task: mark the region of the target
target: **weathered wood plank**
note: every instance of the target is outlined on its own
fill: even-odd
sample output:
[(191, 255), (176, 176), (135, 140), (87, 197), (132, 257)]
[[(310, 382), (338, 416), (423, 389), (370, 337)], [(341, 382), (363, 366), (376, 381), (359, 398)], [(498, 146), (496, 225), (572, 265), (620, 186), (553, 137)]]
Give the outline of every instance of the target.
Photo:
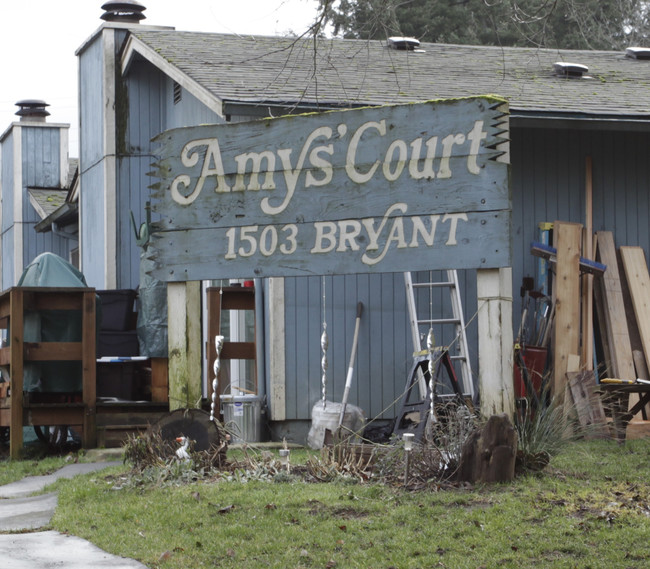
[(626, 246), (620, 248), (620, 252), (634, 310), (635, 317), (639, 332), (641, 342), (646, 361), (650, 361), (650, 279), (643, 249), (639, 247), (635, 247)]
[(599, 394), (595, 393), (596, 385), (595, 374), (592, 370), (577, 372), (567, 372), (568, 383), (580, 424), (583, 430), (582, 434), (587, 438), (609, 438), (609, 432), (603, 407)]
[(170, 410), (186, 407), (193, 408), (200, 404), (201, 394), (201, 343), (200, 328), (201, 324), (200, 311), (200, 283), (196, 282), (170, 283), (168, 287), (168, 317), (169, 321), (168, 334), (169, 358), (169, 394)]
[[(222, 228), (176, 231), (155, 235), (151, 249), (165, 264), (152, 272), (156, 277), (167, 282), (242, 277), (295, 276), (334, 274), (397, 272), (423, 270), (438, 267), (453, 269), (482, 268), (486, 269), (508, 266), (510, 262), (510, 211), (457, 214), (441, 217), (432, 221), (430, 216), (393, 216), (382, 219), (369, 218), (311, 224), (296, 223), (284, 226), (268, 225), (226, 229)], [(371, 227), (369, 232), (366, 227), (367, 222)], [(421, 227), (427, 235), (425, 240)]]
[(580, 354), (579, 342), (580, 322), (580, 278), (579, 265), (582, 228), (580, 224), (557, 221), (554, 224), (554, 236), (557, 252), (556, 277), (554, 282), (555, 310), (553, 347), (554, 355), (554, 363), (552, 393), (559, 402), (563, 401), (566, 385), (566, 377), (569, 354)]
[(507, 139), (508, 121), (503, 108), (484, 97), (377, 107), (220, 125), (208, 125), (168, 130), (155, 139), (160, 145), (159, 183), (154, 186), (153, 207), (163, 218), (155, 224), (156, 231), (268, 223), (268, 215), (274, 216), (274, 223), (291, 223), (300, 218), (307, 222), (327, 219), (336, 220), (356, 216), (380, 216), (395, 202), (394, 195), (399, 188), (399, 200), (405, 202), (411, 211), (426, 207), (428, 213), (499, 210), (509, 208), (507, 166), (495, 160), (504, 153), (494, 147)]
[(153, 186), (154, 209), (162, 219), (153, 225), (151, 254), (156, 263), (155, 276), (167, 282), (242, 276), (255, 277), (360, 273), (429, 269), (432, 265), (451, 269), (504, 267), (511, 265), (510, 226), (510, 201), (505, 143), (508, 124), (507, 111), (499, 101), (482, 98), (380, 107), (234, 124), (205, 126), (167, 131), (157, 139), (162, 145), (158, 174), (161, 181)]
[(599, 295), (604, 312), (598, 315), (605, 321), (607, 337), (607, 350), (610, 358), (609, 367), (609, 376), (625, 379), (635, 379), (634, 363), (630, 338), (626, 317), (622, 285), (619, 272), (614, 240), (612, 232), (606, 231), (599, 231), (597, 235), (598, 244), (597, 253), (599, 261), (608, 266), (598, 285), (603, 287)]

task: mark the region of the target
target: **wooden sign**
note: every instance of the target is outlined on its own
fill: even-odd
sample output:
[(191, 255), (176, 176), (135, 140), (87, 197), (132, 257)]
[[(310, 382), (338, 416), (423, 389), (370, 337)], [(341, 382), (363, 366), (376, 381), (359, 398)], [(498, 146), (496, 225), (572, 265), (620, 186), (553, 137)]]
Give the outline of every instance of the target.
[(162, 217), (152, 225), (152, 255), (156, 263), (155, 276), (167, 282), (223, 278), (386, 272), (440, 268), (492, 268), (510, 265), (510, 203), (507, 156), (508, 122), (506, 103), (494, 98), (480, 97), (294, 116), (250, 122), (174, 129), (157, 136), (161, 159), (156, 165), (159, 182), (153, 186), (153, 209)]

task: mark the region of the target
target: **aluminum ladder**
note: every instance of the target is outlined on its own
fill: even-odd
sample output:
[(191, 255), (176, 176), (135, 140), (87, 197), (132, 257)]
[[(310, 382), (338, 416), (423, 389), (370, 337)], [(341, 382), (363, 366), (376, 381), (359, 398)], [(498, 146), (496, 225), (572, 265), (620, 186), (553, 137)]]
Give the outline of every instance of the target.
[[(426, 334), (429, 328), (438, 324), (453, 324), (455, 328), (455, 341), (447, 347), (454, 354), (449, 357), (454, 361), (458, 361), (460, 366), (460, 375), (464, 394), (473, 401), (475, 392), (468, 352), (468, 347), (463, 313), (458, 281), (458, 275), (456, 270), (446, 270), (447, 280), (433, 282), (431, 277), (428, 282), (414, 282), (411, 272), (404, 272), (407, 301), (412, 338), (415, 356), (422, 355), (422, 339)], [(433, 318), (430, 313), (428, 318), (421, 318), (417, 312), (417, 302), (416, 295), (418, 290), (426, 289), (431, 295), (433, 289), (443, 287), (449, 290), (453, 318)], [(427, 392), (427, 385), (421, 372), (418, 378), (419, 389), (421, 397), (425, 397)], [(428, 326), (423, 335), (420, 328), (424, 325)]]

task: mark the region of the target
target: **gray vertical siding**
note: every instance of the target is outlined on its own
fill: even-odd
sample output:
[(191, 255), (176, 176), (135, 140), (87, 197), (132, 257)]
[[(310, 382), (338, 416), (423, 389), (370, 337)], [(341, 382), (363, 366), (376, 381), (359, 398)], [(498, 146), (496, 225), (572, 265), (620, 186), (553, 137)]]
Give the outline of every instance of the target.
[(650, 235), (648, 227), (650, 216), (650, 161), (647, 156), (650, 145), (650, 133), (616, 130), (583, 130), (524, 128), (513, 130), (512, 159), (513, 232), (513, 281), (515, 300), (513, 315), (516, 323), (520, 312), (519, 288), (523, 276), (535, 276), (536, 258), (529, 254), (529, 242), (538, 239), (537, 227), (540, 222), (560, 220), (585, 223), (585, 162), (588, 155), (592, 156), (593, 186), (593, 231), (613, 231), (616, 245), (634, 245), (643, 247), (647, 256), (650, 249)]
[(14, 202), (13, 195), (14, 173), (13, 169), (14, 163), (14, 139), (12, 130), (3, 140), (0, 149), (2, 153), (2, 170), (0, 174), (2, 177), (2, 217), (1, 221), (2, 225), (1, 229), (2, 245), (2, 290), (6, 289), (14, 284), (13, 255), (13, 208)]

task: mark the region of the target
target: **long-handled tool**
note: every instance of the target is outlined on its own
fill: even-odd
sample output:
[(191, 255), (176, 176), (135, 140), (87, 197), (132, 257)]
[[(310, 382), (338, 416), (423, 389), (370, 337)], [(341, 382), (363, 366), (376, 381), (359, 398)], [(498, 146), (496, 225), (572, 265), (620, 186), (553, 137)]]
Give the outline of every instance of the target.
[(351, 354), (349, 364), (343, 396), (341, 410), (339, 418), (337, 431), (340, 429), (344, 419), (349, 393), (351, 385), (358, 340), (360, 321), (363, 309), (363, 303), (358, 301), (354, 335)]

